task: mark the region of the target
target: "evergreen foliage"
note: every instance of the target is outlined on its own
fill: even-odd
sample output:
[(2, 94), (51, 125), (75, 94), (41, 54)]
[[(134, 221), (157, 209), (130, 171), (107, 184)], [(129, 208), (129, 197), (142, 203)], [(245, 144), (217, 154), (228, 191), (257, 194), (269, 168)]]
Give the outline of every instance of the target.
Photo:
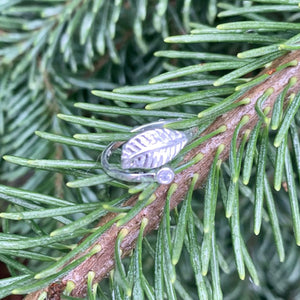
[[(300, 168), (299, 115), (300, 97), (299, 5), (297, 0), (210, 1), (127, 0), (104, 1), (100, 0), (3, 0), (0, 4), (0, 88), (0, 114), (1, 172), (0, 199), (1, 207), (0, 260), (6, 265), (12, 277), (0, 280), (0, 298), (13, 294), (28, 294), (27, 299), (49, 299), (81, 297), (93, 299), (300, 299), (300, 215), (299, 210)], [(195, 139), (182, 150), (180, 157), (171, 162), (176, 174), (175, 182), (168, 186), (160, 186), (156, 183), (136, 184), (114, 180), (103, 171), (99, 156), (109, 142), (129, 140), (133, 127), (161, 119), (174, 119), (166, 127), (183, 130), (197, 127)]]

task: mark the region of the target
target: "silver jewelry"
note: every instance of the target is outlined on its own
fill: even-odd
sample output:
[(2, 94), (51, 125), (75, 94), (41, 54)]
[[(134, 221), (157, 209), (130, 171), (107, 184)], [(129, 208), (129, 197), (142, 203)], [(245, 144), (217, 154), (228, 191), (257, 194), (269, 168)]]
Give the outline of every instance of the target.
[[(174, 120), (164, 120), (137, 127), (130, 132), (137, 132), (137, 134), (125, 143), (121, 142), (114, 142), (108, 145), (106, 149), (102, 152), (101, 161), (102, 165), (105, 172), (112, 177), (120, 180), (132, 182), (157, 182), (161, 184), (168, 184), (172, 182), (175, 175), (173, 170), (165, 165), (176, 157), (176, 156), (191, 138), (191, 131), (186, 132), (169, 129), (163, 127), (166, 123), (174, 122)], [(119, 165), (108, 162), (114, 151), (117, 152), (122, 144), (122, 148)], [(152, 172), (146, 172), (151, 168)]]

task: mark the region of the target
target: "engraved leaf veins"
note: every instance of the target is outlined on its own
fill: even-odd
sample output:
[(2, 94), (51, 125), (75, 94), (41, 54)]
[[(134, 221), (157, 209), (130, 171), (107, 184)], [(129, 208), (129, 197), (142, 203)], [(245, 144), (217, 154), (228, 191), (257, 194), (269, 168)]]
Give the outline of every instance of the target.
[(139, 134), (130, 139), (122, 148), (121, 161), (121, 165), (123, 169), (134, 169), (132, 168), (148, 169), (157, 168), (172, 160), (186, 144), (188, 140), (185, 134), (179, 131), (167, 129), (168, 128), (158, 128), (146, 131)]

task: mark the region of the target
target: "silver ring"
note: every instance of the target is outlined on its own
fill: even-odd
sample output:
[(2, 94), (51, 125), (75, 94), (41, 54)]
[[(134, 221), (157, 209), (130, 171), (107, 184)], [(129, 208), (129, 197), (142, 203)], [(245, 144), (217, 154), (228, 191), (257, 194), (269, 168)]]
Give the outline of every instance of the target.
[[(123, 181), (134, 182), (157, 182), (161, 184), (168, 184), (172, 182), (175, 175), (173, 170), (169, 167), (165, 165), (175, 158), (185, 145), (191, 140), (192, 136), (190, 131), (183, 132), (162, 127), (167, 123), (174, 122), (174, 120), (163, 120), (135, 128), (130, 132), (137, 132), (137, 134), (126, 142), (116, 142), (110, 143), (102, 153), (101, 158), (101, 163), (104, 171), (110, 176)], [(122, 145), (121, 154), (116, 163), (112, 164), (110, 161), (112, 155), (120, 151)], [(151, 172), (146, 171), (151, 169)]]

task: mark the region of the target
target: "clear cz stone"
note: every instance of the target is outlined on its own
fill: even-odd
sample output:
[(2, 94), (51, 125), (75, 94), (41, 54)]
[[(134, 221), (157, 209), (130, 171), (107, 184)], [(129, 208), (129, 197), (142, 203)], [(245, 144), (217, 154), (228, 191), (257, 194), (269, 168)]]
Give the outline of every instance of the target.
[(161, 184), (168, 184), (172, 182), (174, 178), (175, 174), (174, 173), (170, 168), (166, 167), (161, 169), (157, 172), (156, 178), (157, 182)]

